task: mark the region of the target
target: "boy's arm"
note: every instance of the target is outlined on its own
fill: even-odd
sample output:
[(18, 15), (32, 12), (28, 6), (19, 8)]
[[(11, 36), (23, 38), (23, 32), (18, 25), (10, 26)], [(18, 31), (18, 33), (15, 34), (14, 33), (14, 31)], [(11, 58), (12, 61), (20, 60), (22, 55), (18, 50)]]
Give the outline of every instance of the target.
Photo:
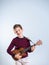
[(15, 56), (14, 55), (11, 51), (13, 49), (14, 45), (14, 40), (12, 40), (12, 41), (7, 49), (7, 53), (11, 55), (11, 56)]
[[(28, 51), (29, 52), (33, 52), (35, 50), (35, 46), (31, 47)], [(29, 40), (28, 43), (28, 47), (32, 46), (31, 45)]]
[[(27, 47), (28, 47), (32, 46), (30, 45), (30, 41), (28, 39), (28, 43)], [(29, 53), (32, 52), (31, 49), (31, 47), (28, 51)]]

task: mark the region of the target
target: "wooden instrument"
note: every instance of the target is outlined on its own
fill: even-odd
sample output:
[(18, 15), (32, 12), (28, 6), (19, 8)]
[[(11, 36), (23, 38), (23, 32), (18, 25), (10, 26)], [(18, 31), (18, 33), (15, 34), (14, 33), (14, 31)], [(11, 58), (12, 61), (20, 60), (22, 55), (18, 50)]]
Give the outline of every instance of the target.
[[(12, 53), (15, 55), (19, 53), (20, 53), (20, 57), (21, 55), (22, 57), (26, 55), (26, 53), (30, 48), (34, 46), (41, 45), (42, 43), (42, 41), (40, 40), (35, 43), (37, 44), (32, 45), (27, 48), (20, 48), (17, 50), (12, 50)], [(15, 60), (19, 60), (17, 58), (16, 59), (14, 55), (13, 59)]]

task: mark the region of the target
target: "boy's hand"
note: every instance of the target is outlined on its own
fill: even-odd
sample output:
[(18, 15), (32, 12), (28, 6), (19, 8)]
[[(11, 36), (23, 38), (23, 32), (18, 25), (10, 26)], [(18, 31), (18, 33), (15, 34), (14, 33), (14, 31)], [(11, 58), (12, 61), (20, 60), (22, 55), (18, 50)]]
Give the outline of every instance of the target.
[(15, 55), (15, 58), (19, 59), (17, 60), (21, 59), (22, 55), (21, 57), (19, 52), (18, 54)]
[(34, 51), (35, 50), (35, 46), (32, 46), (31, 49), (31, 51)]

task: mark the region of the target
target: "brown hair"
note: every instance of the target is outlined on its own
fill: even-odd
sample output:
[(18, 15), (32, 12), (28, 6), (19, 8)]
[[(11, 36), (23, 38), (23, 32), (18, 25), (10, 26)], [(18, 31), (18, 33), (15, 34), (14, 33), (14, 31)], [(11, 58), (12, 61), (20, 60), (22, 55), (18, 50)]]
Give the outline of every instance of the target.
[(20, 27), (22, 30), (22, 26), (20, 24), (16, 24), (13, 26), (13, 30), (14, 29), (18, 27)]

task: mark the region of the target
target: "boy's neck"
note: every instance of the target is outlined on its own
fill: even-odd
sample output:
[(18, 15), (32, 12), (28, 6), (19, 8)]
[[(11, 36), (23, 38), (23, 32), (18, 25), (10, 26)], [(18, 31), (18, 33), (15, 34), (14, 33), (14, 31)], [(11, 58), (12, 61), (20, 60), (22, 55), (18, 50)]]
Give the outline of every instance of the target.
[(22, 38), (25, 36), (21, 35), (17, 37)]

